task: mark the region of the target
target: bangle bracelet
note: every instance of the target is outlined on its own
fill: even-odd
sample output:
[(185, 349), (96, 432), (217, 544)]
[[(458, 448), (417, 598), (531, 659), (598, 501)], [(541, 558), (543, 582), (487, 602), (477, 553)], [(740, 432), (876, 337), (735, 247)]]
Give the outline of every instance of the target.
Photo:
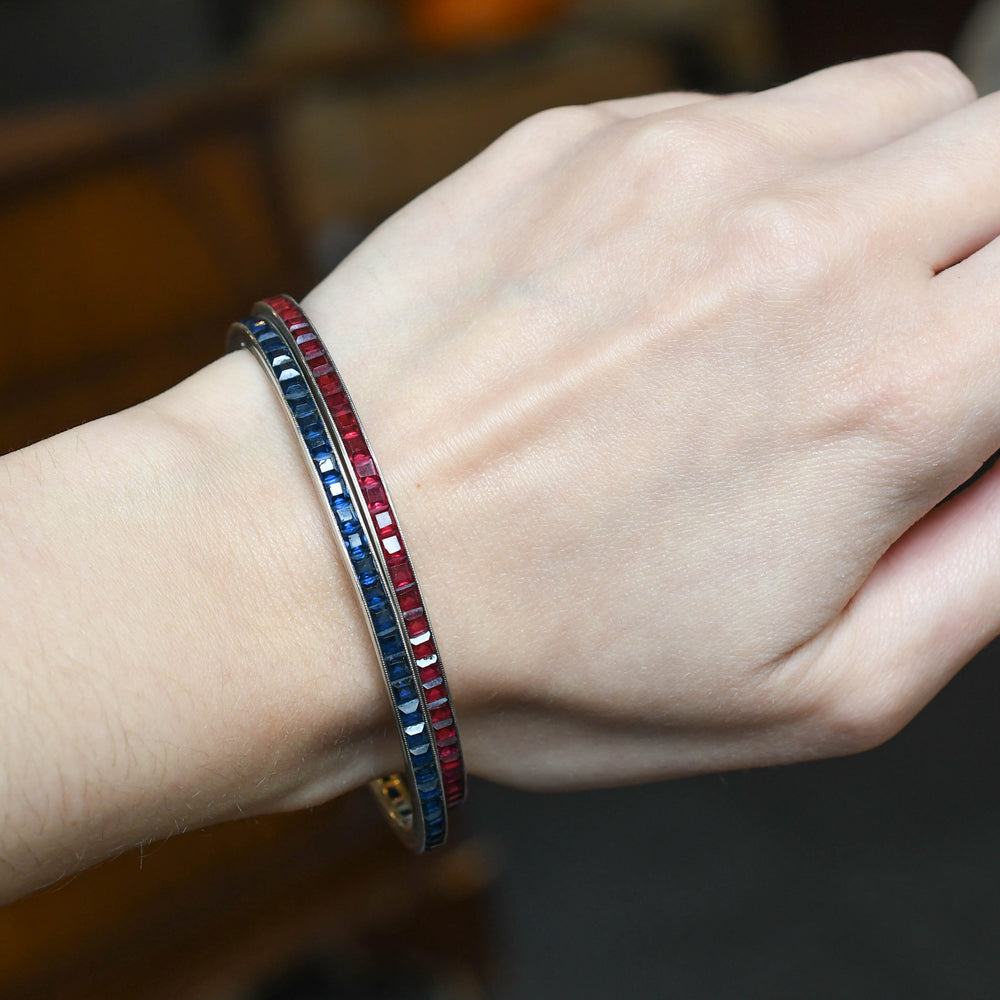
[(370, 785), (391, 823), (406, 844), (417, 852), (439, 846), (447, 836), (447, 807), (465, 798), (465, 774), (450, 698), (420, 594), (384, 485), (338, 375), (312, 328), (294, 301), (282, 296), (257, 305), (254, 317), (231, 327), (229, 349), (246, 347), (258, 358), (281, 397), (341, 542), (339, 546), (364, 612), (394, 710), (406, 768), (404, 774), (375, 779)]
[(449, 808), (464, 801), (466, 790), (465, 771), (448, 688), (437, 647), (420, 592), (391, 501), (376, 462), (350, 398), (325, 347), (299, 305), (288, 296), (275, 296), (255, 305), (255, 314), (281, 331), (289, 341), (293, 341), (322, 400), (333, 433), (342, 445), (343, 465), (373, 541), (373, 550), (381, 567), (390, 598), (404, 627), (407, 649), (419, 679), (423, 699), (429, 710), (433, 735), (443, 777), (446, 801)]
[(317, 486), (322, 492), (354, 586), (358, 593), (394, 708), (406, 766), (406, 775), (393, 775), (372, 781), (372, 789), (394, 829), (411, 849), (419, 852), (437, 846), (445, 840), (447, 824), (439, 765), (430, 740), (427, 713), (419, 696), (419, 685), (408, 665), (402, 632), (389, 608), (386, 588), (374, 559), (370, 536), (365, 531), (337, 447), (336, 436), (328, 431), (321, 404), (311, 387), (306, 367), (281, 331), (260, 318), (251, 318), (230, 328), (230, 347), (248, 347), (262, 364), (282, 398)]

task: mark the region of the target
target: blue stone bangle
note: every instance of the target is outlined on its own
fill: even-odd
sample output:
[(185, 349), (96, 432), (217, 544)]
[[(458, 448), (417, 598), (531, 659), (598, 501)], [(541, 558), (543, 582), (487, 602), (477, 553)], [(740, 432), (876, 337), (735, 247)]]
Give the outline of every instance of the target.
[(447, 836), (447, 817), (440, 762), (428, 711), (420, 694), (420, 678), (406, 653), (407, 634), (387, 595), (391, 586), (374, 556), (365, 521), (358, 513), (361, 501), (353, 495), (350, 476), (344, 476), (344, 458), (327, 423), (328, 415), (297, 346), (286, 338), (285, 333), (261, 318), (252, 318), (233, 325), (229, 334), (229, 349), (247, 348), (258, 358), (281, 397), (333, 522), (345, 561), (364, 611), (394, 709), (405, 763), (405, 775), (392, 775), (372, 781), (372, 789), (394, 828), (408, 846), (419, 853), (441, 845)]

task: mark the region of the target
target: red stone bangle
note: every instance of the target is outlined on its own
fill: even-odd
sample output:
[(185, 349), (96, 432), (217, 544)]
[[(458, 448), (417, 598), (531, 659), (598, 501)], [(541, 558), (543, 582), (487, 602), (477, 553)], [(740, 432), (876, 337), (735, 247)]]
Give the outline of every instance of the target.
[(449, 808), (462, 802), (466, 794), (465, 769), (450, 696), (435, 641), (412, 566), (384, 482), (348, 394), (330, 357), (315, 330), (297, 303), (288, 296), (274, 296), (255, 306), (255, 315), (282, 326), (299, 347), (331, 416), (331, 423), (341, 440), (351, 465), (344, 471), (356, 481), (358, 498), (363, 498), (378, 542), (378, 557), (384, 565), (392, 587), (391, 596), (405, 625), (410, 644), (409, 653), (421, 679), (421, 697), (429, 713), (434, 733), (434, 745), (440, 764), (446, 803)]

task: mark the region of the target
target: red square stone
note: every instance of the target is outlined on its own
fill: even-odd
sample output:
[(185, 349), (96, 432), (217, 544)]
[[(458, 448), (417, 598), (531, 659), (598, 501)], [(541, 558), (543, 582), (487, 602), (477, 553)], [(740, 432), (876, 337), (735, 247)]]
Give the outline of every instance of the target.
[(364, 477), (362, 488), (368, 508), (374, 515), (388, 509), (388, 499), (380, 480), (377, 476)]
[(330, 379), (327, 379), (325, 384), (332, 385), (328, 394), (324, 389), (324, 395), (331, 414), (335, 414), (344, 410), (350, 411), (350, 407), (340, 385), (333, 387)]
[(410, 588), (408, 591), (398, 596), (399, 605), (404, 614), (404, 619), (407, 619), (417, 613), (422, 611), (421, 597), (417, 588)]
[(391, 567), (407, 562), (407, 557), (405, 547), (401, 547), (397, 552), (393, 553), (385, 552), (385, 559), (390, 568), (391, 573)]
[(411, 567), (408, 560), (405, 559), (390, 567), (390, 576), (392, 580), (394, 588), (397, 592), (415, 586), (415, 578)]
[(360, 430), (353, 412), (348, 409), (341, 409), (333, 414), (334, 418), (334, 422), (338, 430), (345, 438), (349, 434), (359, 434)]
[(351, 457), (355, 452), (364, 447), (364, 442), (360, 430), (355, 422), (353, 429), (342, 432), (341, 437), (346, 450)]
[(356, 472), (359, 477), (369, 478), (375, 476), (377, 471), (373, 460), (365, 447), (357, 451), (357, 453), (352, 453), (352, 459)]
[(348, 453), (352, 459), (359, 454), (364, 454), (367, 458), (367, 446), (355, 419), (355, 430), (343, 434), (343, 439)]
[[(429, 630), (429, 624), (426, 615), (422, 613), (418, 613), (411, 618), (407, 617), (406, 624), (407, 631), (411, 638), (414, 638)], [(428, 641), (420, 645), (431, 645)]]
[(341, 388), (339, 380), (335, 374), (330, 373), (328, 374), (318, 375), (316, 379), (317, 385), (327, 402), (332, 411), (333, 405), (332, 398), (338, 394)]

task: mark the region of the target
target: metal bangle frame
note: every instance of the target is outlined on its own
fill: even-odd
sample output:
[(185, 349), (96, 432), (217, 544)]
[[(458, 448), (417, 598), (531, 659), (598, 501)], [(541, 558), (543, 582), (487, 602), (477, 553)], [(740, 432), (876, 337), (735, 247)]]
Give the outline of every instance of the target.
[[(284, 405), (339, 542), (337, 548), (347, 568), (362, 609), (395, 715), (406, 768), (405, 778), (401, 773), (374, 779), (370, 786), (394, 830), (407, 846), (418, 853), (442, 845), (447, 835), (447, 815), (441, 766), (430, 717), (406, 628), (371, 518), (358, 485), (353, 466), (309, 366), (294, 338), (270, 307), (262, 304), (256, 308), (266, 314), (235, 324), (229, 329), (228, 350), (247, 348), (261, 364)], [(406, 687), (394, 687), (387, 658), (383, 653), (371, 612), (345, 539), (336, 520), (332, 501), (323, 483), (317, 462), (300, 430), (298, 419), (265, 347), (257, 339), (269, 334), (278, 338), (291, 365), (310, 392), (310, 400), (325, 434), (324, 444), (335, 459), (336, 470), (357, 516), (366, 549), (371, 554), (390, 607), (409, 668), (410, 687), (419, 697), (404, 700), (408, 716), (419, 716), (422, 724), (416, 734), (406, 732), (399, 693)], [(421, 733), (426, 735), (430, 761), (416, 762), (409, 739)]]

